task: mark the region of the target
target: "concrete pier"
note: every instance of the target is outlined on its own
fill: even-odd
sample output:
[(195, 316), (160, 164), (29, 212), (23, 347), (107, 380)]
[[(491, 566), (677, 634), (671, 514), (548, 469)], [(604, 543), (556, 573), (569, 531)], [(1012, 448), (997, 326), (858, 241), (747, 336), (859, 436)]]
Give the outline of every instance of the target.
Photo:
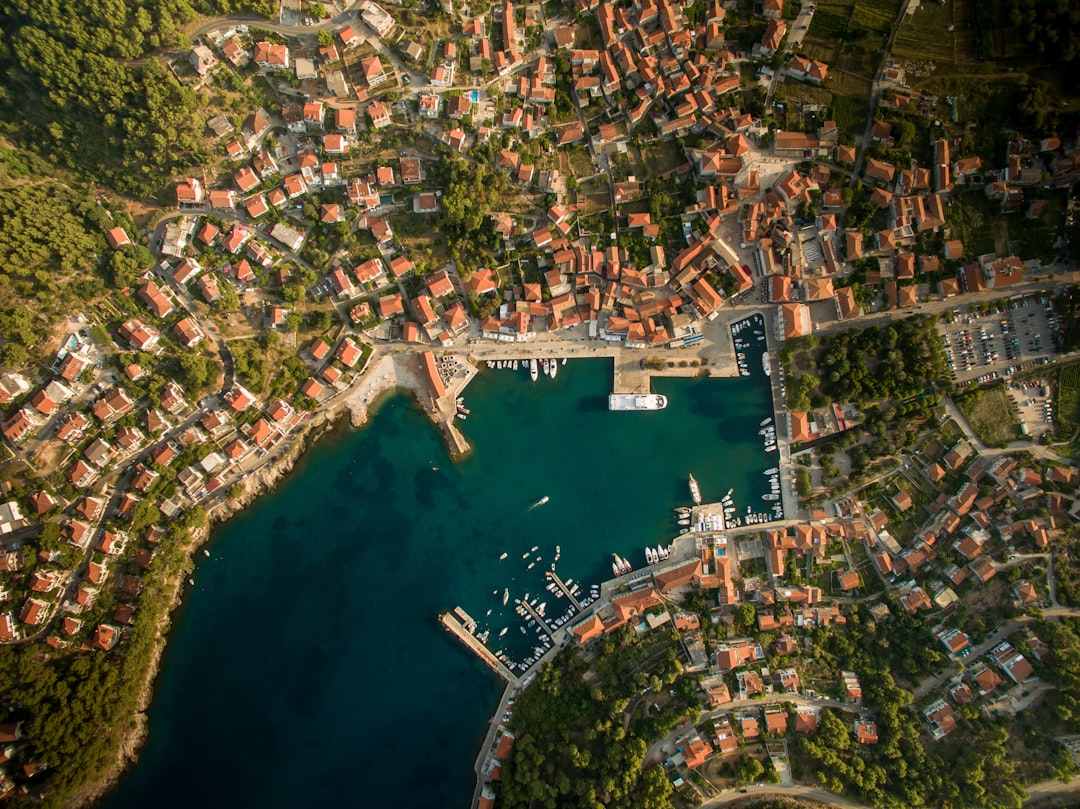
[(554, 631), (545, 618), (542, 616), (527, 602), (521, 599), (515, 599), (515, 602), (521, 604), (525, 609), (544, 629), (550, 638), (554, 636)]
[(582, 607), (580, 603), (556, 572), (553, 570), (546, 572), (545, 576), (552, 580), (568, 599), (578, 612), (582, 612)]
[(460, 640), (486, 664), (501, 677), (509, 683), (516, 684), (517, 679), (513, 674), (492, 652), (467, 630), (451, 612), (443, 612), (439, 617), (440, 623)]

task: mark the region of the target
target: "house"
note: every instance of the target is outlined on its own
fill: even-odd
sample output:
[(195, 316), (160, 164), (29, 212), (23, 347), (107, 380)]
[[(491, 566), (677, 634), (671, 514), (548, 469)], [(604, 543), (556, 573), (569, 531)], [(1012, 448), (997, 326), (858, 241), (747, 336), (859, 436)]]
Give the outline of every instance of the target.
[(878, 734), (876, 722), (868, 719), (857, 719), (854, 723), (854, 732), (856, 739), (859, 744), (870, 745), (876, 745), (878, 742)]
[(373, 128), (377, 130), (390, 125), (391, 121), (391, 116), (390, 109), (380, 101), (377, 100), (370, 103), (367, 110), (368, 117), (371, 121)]
[(378, 55), (374, 55), (361, 61), (360, 66), (361, 71), (369, 87), (374, 88), (379, 86), (386, 82), (388, 78), (385, 71), (381, 60)]
[(130, 346), (137, 351), (155, 351), (158, 347), (158, 341), (161, 337), (157, 329), (144, 325), (141, 321), (131, 318), (121, 323), (117, 331), (120, 336)]
[(195, 346), (205, 338), (205, 334), (193, 318), (189, 317), (185, 317), (176, 323), (173, 328), (173, 335), (181, 345), (190, 348)]
[(288, 47), (284, 44), (261, 41), (255, 43), (254, 52), (254, 60), (259, 67), (264, 70), (286, 70), (290, 67)]

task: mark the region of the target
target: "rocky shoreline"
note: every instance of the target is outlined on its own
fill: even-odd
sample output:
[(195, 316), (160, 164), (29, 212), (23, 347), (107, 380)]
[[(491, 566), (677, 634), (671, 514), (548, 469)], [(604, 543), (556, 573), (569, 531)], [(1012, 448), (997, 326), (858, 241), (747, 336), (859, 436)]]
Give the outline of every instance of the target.
[(208, 513), (208, 525), (192, 531), (191, 540), (185, 549), (185, 560), (180, 572), (169, 581), (171, 589), (168, 608), (158, 622), (153, 652), (139, 693), (136, 710), (129, 725), (122, 733), (115, 759), (103, 769), (98, 778), (72, 793), (65, 806), (76, 809), (93, 806), (116, 786), (126, 770), (138, 761), (138, 755), (149, 734), (148, 710), (154, 695), (154, 688), (171, 627), (173, 611), (182, 604), (182, 588), (194, 565), (195, 555), (212, 536), (214, 529), (251, 505), (260, 497), (274, 490), (293, 470), (297, 462), (314, 443), (333, 431), (344, 411), (339, 408), (316, 417), (308, 428), (283, 456), (243, 483), (244, 491), (239, 497), (219, 503)]

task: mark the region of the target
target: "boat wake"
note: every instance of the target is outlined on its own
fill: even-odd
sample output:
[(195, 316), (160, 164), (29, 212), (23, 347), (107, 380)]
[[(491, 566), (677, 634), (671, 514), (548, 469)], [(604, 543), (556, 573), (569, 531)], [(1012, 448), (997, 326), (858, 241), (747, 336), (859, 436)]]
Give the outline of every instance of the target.
[(530, 506), (529, 511), (531, 511), (549, 502), (549, 496), (545, 496)]

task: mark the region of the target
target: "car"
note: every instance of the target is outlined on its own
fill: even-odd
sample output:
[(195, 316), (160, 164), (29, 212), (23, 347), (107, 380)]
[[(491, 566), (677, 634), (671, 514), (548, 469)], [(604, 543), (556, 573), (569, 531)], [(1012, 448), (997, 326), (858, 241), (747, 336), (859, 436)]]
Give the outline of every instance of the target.
[(403, 83), (408, 86), (411, 82), (411, 77), (407, 74), (406, 73), (403, 77)]

